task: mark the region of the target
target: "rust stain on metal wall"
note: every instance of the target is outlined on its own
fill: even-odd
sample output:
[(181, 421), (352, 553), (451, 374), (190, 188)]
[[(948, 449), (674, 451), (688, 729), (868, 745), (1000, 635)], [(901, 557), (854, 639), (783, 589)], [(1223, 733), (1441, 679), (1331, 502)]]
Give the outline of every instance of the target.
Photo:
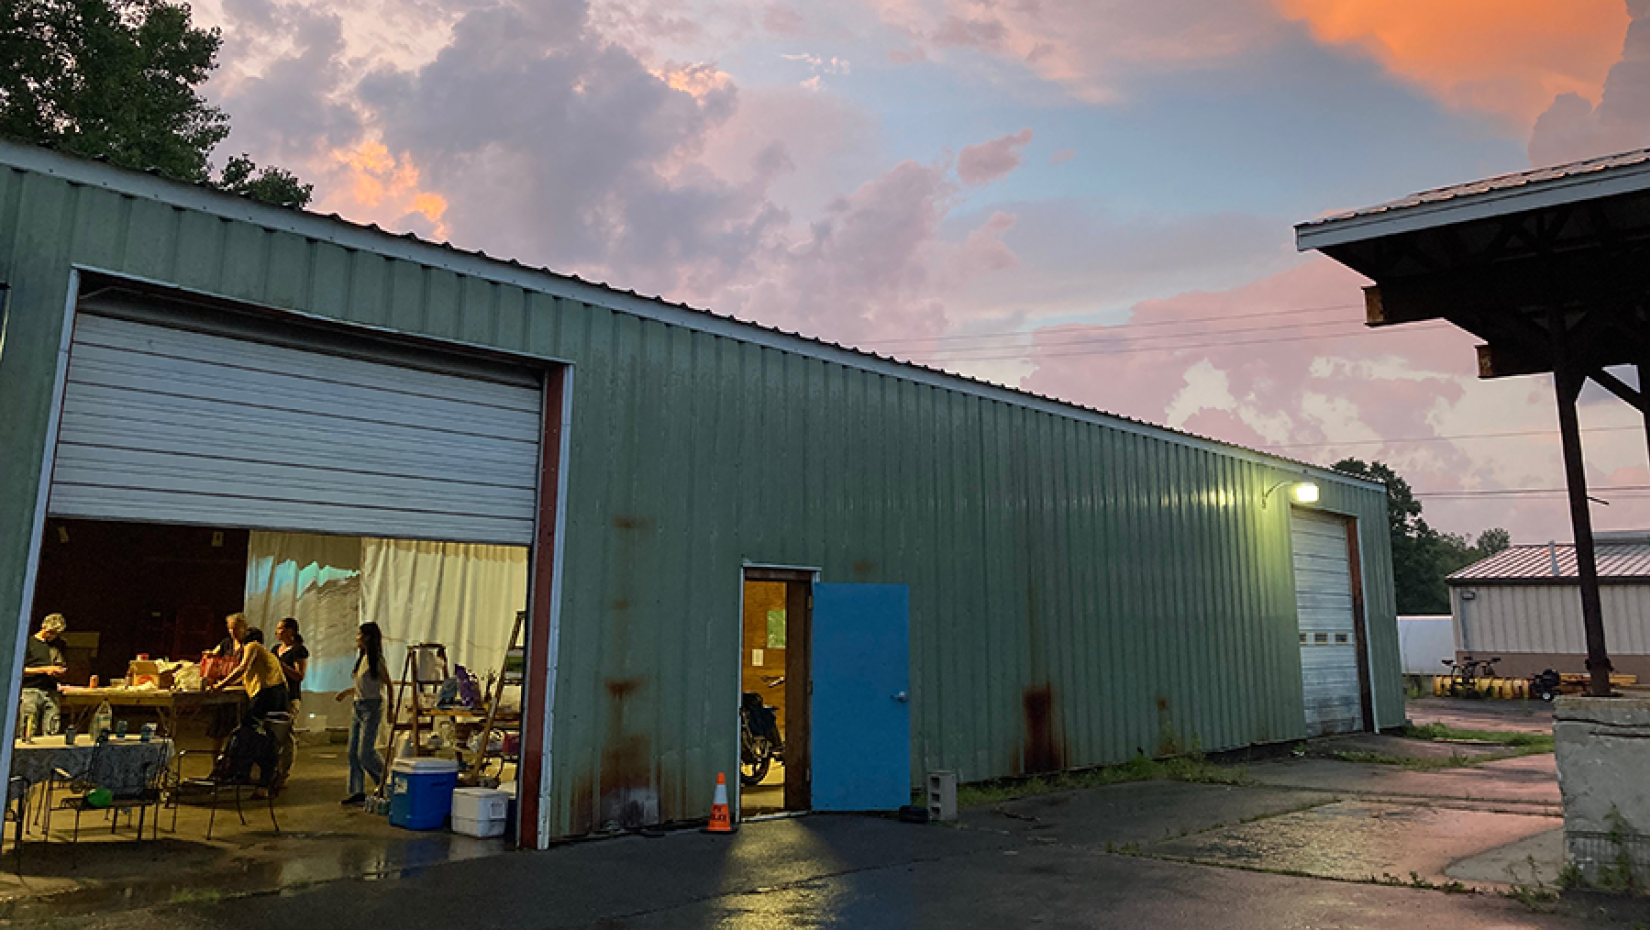
[(860, 559), (854, 561), (851, 565), (851, 570), (854, 577), (858, 580), (863, 581), (869, 578), (876, 567), (876, 563), (869, 559)]
[(608, 678), (604, 683), (608, 696), (608, 733), (602, 749), (599, 820), (602, 826), (629, 829), (659, 822), (658, 796), (652, 785), (653, 762), (650, 737), (644, 732), (627, 732), (626, 719), (627, 706), (646, 684), (640, 677), (619, 679)]
[(1025, 690), (1022, 695), (1025, 735), (1021, 761), (1023, 774), (1035, 774), (1058, 771), (1064, 768), (1065, 747), (1063, 738), (1055, 731), (1055, 698), (1052, 686), (1046, 683)]

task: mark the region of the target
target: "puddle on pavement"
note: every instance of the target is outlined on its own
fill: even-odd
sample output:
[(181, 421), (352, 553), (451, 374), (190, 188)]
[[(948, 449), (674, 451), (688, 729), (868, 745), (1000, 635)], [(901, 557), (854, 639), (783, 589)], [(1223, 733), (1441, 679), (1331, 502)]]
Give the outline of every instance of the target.
[[(170, 904), (201, 903), (236, 896), (281, 893), (336, 879), (393, 880), (416, 876), (434, 865), (508, 852), (502, 840), (474, 840), (445, 833), (415, 834), (388, 842), (380, 837), (287, 833), (281, 837), (238, 848), (169, 839), (74, 850), (66, 844), (25, 843), (20, 862), (9, 845), (0, 866), (12, 866), (0, 880), (0, 920), (16, 923)], [(135, 856), (148, 868), (132, 869)], [(157, 875), (156, 863), (165, 863)]]
[(1563, 822), (1556, 817), (1354, 801), (1343, 801), (1295, 813), (1153, 844), (1143, 850), (1145, 854), (1212, 864), (1281, 871), (1348, 880), (1366, 880), (1390, 875), (1409, 882), (1412, 871), (1427, 881), (1448, 881), (1444, 874), (1450, 863), (1554, 829)]

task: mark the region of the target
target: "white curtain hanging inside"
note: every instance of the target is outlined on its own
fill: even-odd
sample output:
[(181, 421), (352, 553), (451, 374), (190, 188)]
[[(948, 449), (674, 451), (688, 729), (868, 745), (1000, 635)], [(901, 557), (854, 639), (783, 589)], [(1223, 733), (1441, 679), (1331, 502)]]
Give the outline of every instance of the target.
[(527, 549), (523, 547), (253, 531), (250, 539), (245, 601), (249, 624), (262, 627), (271, 646), (276, 622), (287, 615), (297, 618), (311, 655), (304, 692), (334, 692), (349, 686), (355, 655), (355, 631), (361, 622), (377, 622), (384, 633), (386, 658), (399, 679), (408, 643), (443, 643), (451, 665), (463, 664), (481, 677), (501, 664), (516, 613), (527, 606)]
[[(481, 677), (500, 666), (517, 611), (525, 609), (527, 596), (527, 548), (511, 546), (368, 538), (362, 540), (363, 580), (361, 590), (361, 620), (377, 622), (384, 633), (386, 657), (399, 664), (409, 644), (442, 643), (450, 664), (463, 664)], [(399, 677), (401, 669), (398, 664), (392, 669)]]

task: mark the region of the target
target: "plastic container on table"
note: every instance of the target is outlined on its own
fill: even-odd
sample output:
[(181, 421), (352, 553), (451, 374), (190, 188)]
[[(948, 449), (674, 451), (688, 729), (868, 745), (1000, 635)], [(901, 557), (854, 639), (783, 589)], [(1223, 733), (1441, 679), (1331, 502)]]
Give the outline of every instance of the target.
[(391, 767), (391, 794), (389, 820), (391, 825), (411, 830), (435, 830), (444, 826), (451, 812), (459, 768), (456, 761), (430, 758), (407, 758), (395, 760)]

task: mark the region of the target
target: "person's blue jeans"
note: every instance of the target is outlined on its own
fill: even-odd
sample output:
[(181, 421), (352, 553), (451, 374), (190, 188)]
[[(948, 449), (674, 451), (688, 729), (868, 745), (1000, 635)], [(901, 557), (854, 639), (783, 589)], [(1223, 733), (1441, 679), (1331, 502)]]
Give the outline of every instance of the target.
[(369, 775), (375, 783), (381, 783), (383, 778), (383, 763), (376, 746), (382, 715), (383, 699), (356, 700), (353, 705), (353, 715), (348, 746), (349, 775), (348, 780), (348, 793), (352, 796), (365, 793), (365, 779)]

